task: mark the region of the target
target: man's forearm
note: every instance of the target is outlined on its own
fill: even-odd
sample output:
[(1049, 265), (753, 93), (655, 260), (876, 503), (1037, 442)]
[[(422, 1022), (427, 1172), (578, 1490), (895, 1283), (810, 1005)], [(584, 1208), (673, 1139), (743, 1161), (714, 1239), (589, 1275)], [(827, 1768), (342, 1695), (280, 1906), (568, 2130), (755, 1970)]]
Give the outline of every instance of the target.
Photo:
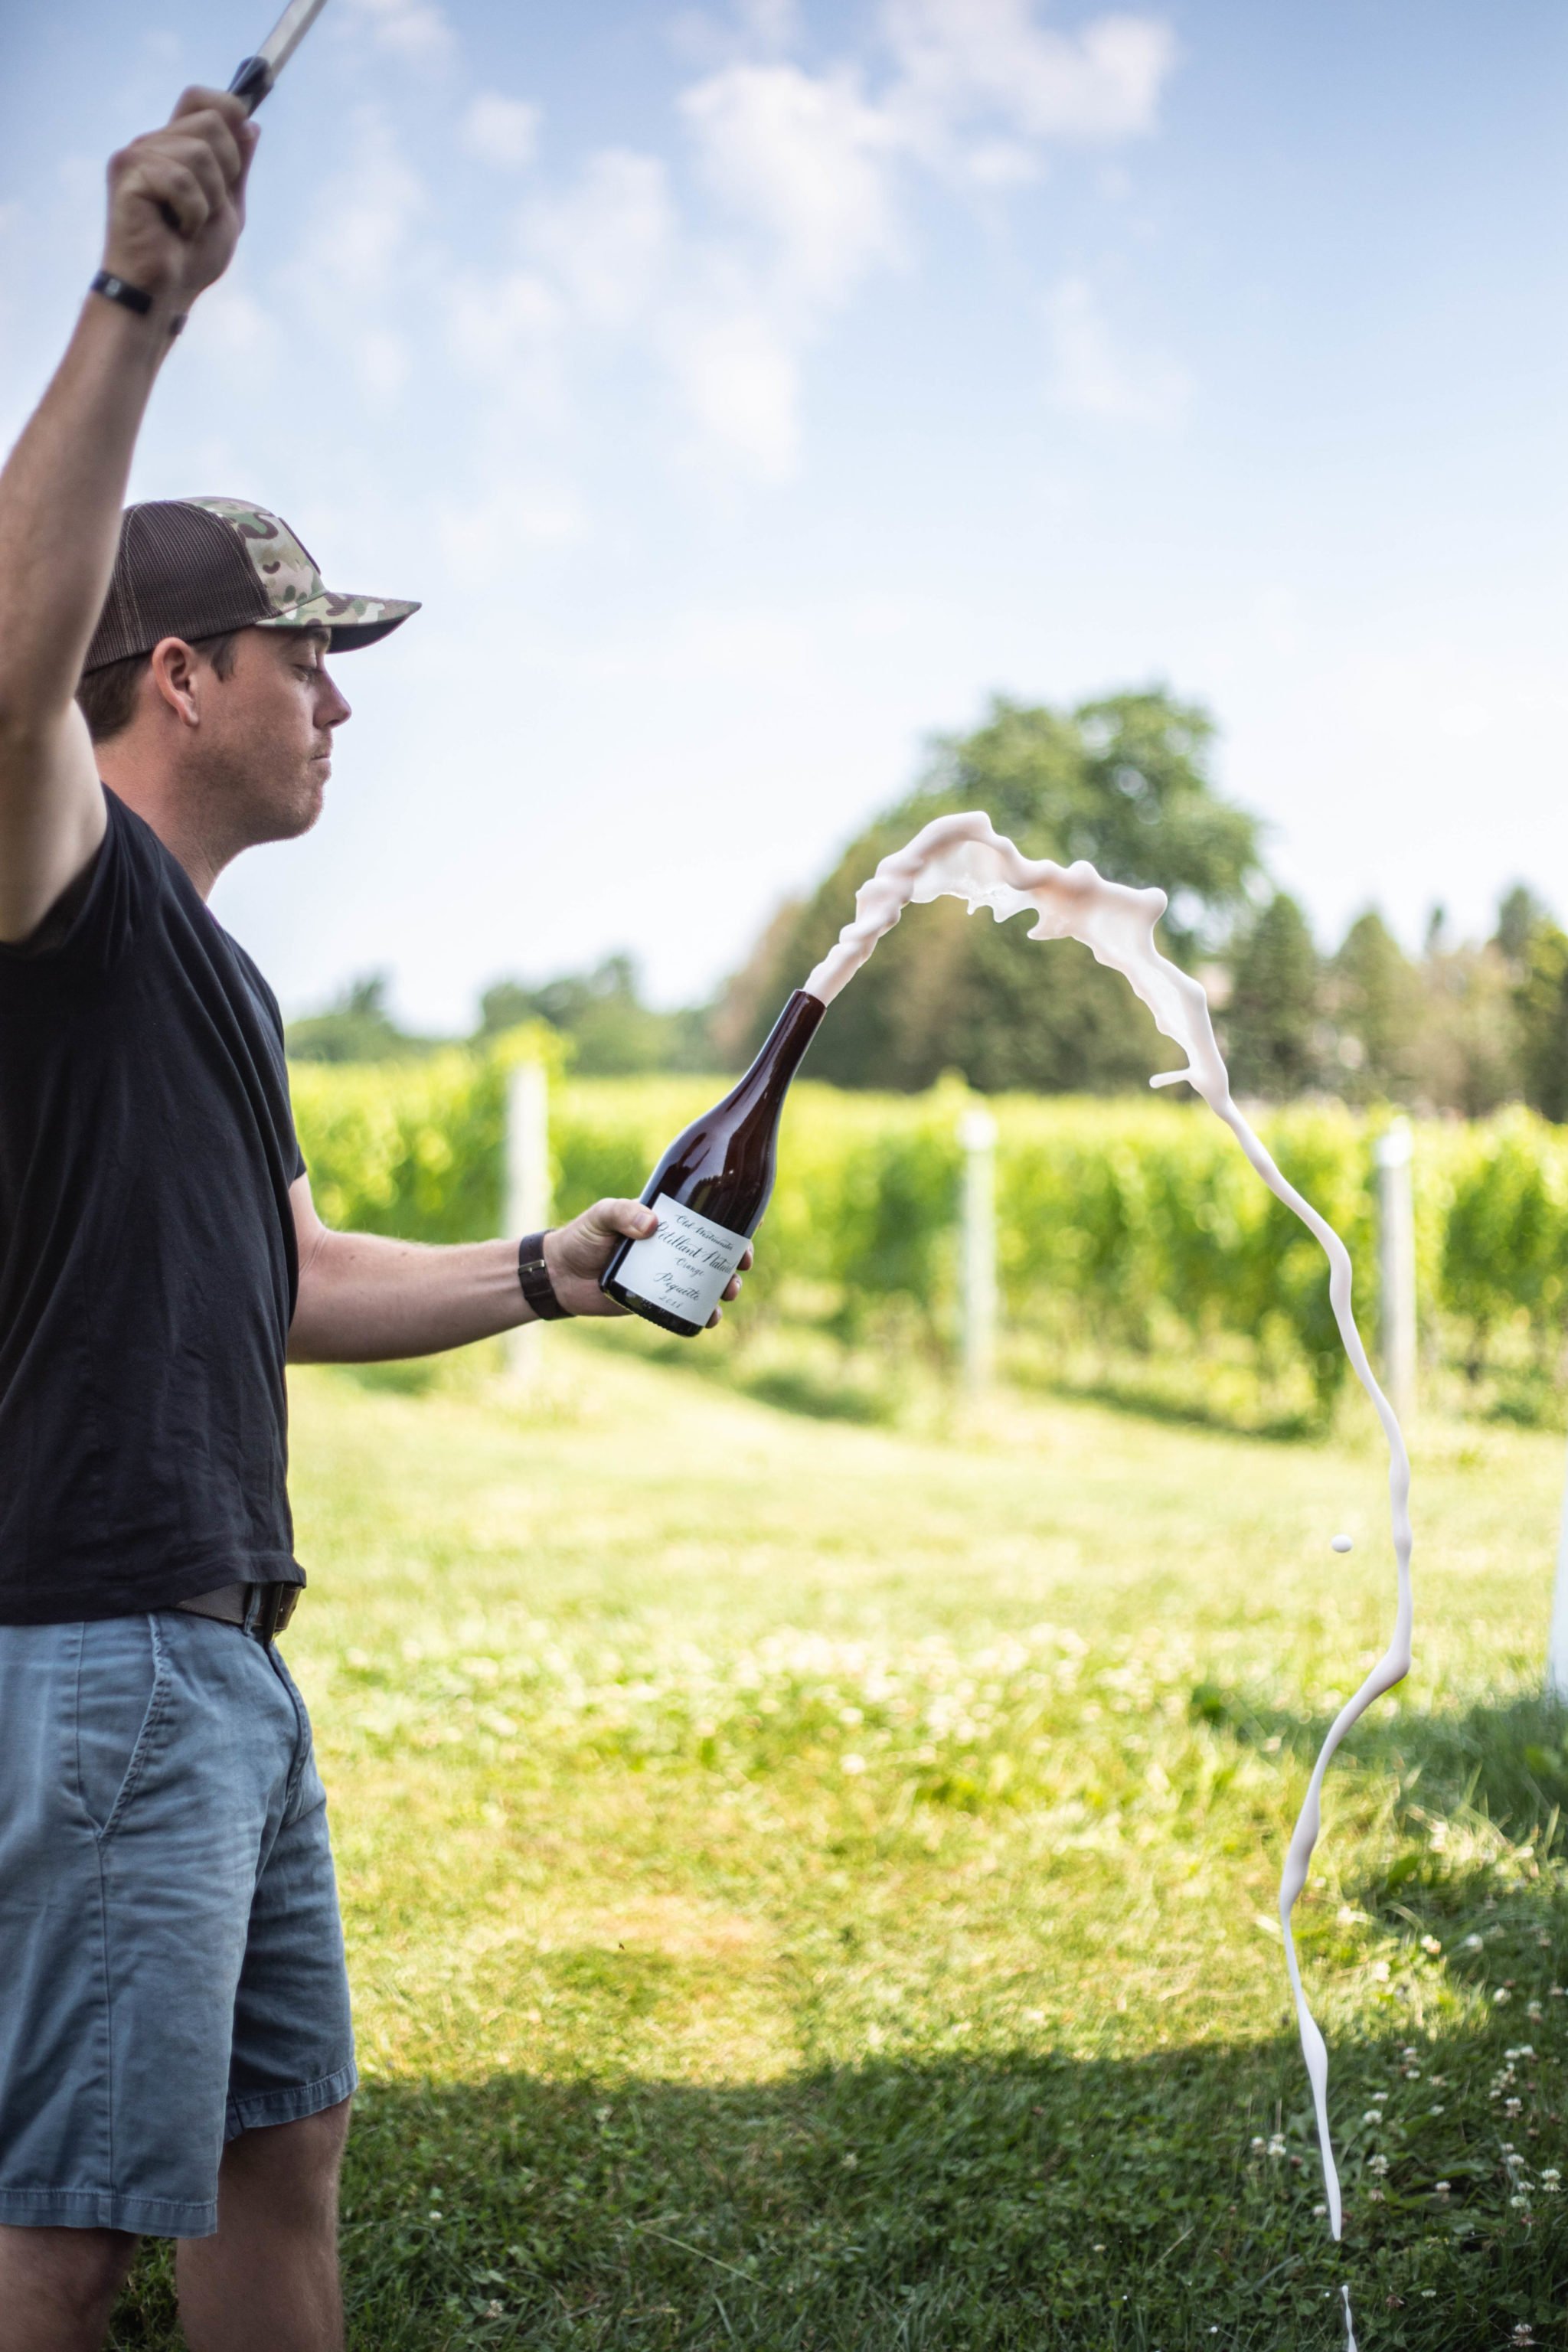
[(292, 1362), (365, 1362), (411, 1358), (466, 1345), (534, 1319), (519, 1286), (515, 1240), (435, 1247), (373, 1236), (326, 1232), (301, 1269), (299, 1297), (289, 1336), (289, 1357)]

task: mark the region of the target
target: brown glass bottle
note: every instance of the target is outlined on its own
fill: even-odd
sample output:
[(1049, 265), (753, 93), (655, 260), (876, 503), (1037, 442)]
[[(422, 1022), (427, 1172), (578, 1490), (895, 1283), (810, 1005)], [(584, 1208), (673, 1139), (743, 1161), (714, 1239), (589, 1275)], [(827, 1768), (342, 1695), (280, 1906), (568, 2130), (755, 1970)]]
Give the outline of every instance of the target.
[(777, 1131), (785, 1095), (826, 1008), (821, 999), (798, 990), (789, 999), (754, 1063), (727, 1096), (687, 1127), (665, 1151), (639, 1197), (659, 1213), (659, 1230), (648, 1240), (619, 1243), (600, 1279), (600, 1288), (616, 1302), (669, 1332), (690, 1337), (702, 1330), (765, 1211), (774, 1182)]

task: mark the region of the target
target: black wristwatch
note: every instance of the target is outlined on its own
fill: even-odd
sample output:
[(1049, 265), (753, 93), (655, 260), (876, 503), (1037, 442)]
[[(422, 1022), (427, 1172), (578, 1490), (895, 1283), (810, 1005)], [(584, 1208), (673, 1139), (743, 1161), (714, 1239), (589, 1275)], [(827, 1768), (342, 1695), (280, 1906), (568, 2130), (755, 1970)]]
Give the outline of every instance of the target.
[(523, 1296), (537, 1318), (548, 1320), (571, 1318), (572, 1310), (563, 1305), (556, 1294), (544, 1258), (545, 1234), (542, 1232), (524, 1236), (519, 1245), (518, 1276)]

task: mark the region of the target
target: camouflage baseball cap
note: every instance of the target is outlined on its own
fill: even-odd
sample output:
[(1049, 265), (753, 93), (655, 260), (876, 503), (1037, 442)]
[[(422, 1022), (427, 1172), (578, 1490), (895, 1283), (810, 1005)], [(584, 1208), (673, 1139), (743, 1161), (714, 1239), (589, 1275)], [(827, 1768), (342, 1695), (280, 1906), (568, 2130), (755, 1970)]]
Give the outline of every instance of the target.
[(326, 627), (334, 654), (374, 643), (420, 607), (416, 602), (342, 594), (327, 589), (311, 555), (281, 519), (259, 506), (231, 499), (202, 498), (140, 503), (125, 510), (110, 591), (84, 665), (84, 674), (151, 649), (167, 635), (196, 641), (247, 627)]

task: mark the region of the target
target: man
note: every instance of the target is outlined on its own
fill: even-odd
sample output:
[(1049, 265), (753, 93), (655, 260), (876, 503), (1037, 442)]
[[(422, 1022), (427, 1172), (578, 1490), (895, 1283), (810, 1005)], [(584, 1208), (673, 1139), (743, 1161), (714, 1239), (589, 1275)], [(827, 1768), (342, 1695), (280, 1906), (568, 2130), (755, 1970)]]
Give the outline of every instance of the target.
[(607, 1201), (547, 1236), (437, 1250), (329, 1233), (316, 1216), (291, 1121), (278, 1005), (258, 971), (205, 908), (216, 876), (246, 847), (303, 834), (321, 814), (334, 731), (350, 715), (324, 658), (388, 635), (413, 604), (334, 595), (279, 519), (230, 499), (167, 500), (119, 514), (144, 404), (186, 310), (234, 254), (257, 133), (230, 97), (192, 90), (169, 122), (111, 160), (106, 253), (60, 368), (0, 478), (0, 2352), (78, 2352), (100, 2345), (140, 2233), (175, 2238), (182, 2323), (195, 2352), (329, 2352), (342, 2340), (335, 2248), (335, 2185), (355, 2074), (334, 1882), (305, 1711), (273, 1644), (301, 1585), (286, 1494), (284, 1361), (395, 1358), (460, 1345), (542, 1315), (610, 1312), (595, 1281), (617, 1239), (654, 1229), (640, 1203)]

